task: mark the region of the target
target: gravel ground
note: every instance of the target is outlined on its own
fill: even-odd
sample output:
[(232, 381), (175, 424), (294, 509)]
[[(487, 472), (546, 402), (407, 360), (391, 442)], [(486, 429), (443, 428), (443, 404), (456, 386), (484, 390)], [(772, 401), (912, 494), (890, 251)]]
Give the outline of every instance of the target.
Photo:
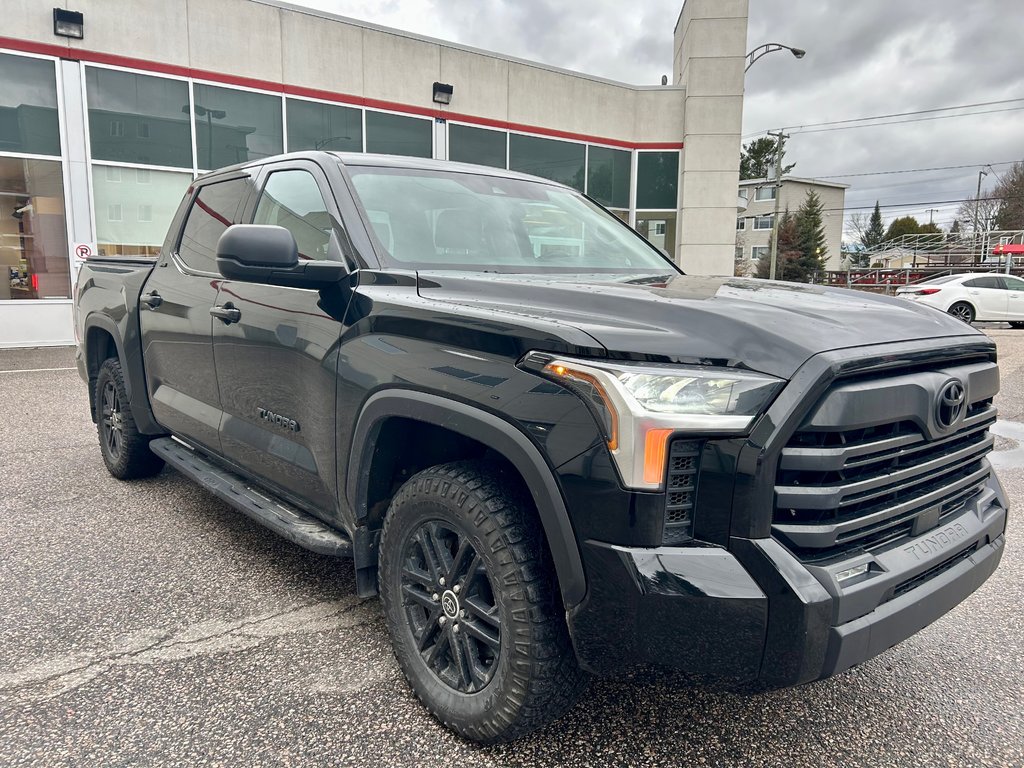
[[(836, 678), (793, 690), (748, 696), (691, 688), (668, 676), (648, 673), (630, 680), (595, 681), (582, 703), (561, 722), (517, 744), (485, 749), (462, 742), (429, 718), (407, 689), (390, 652), (377, 600), (355, 599), (351, 565), (304, 552), (249, 521), (171, 470), (145, 482), (119, 483), (106, 474), (87, 413), (87, 396), (68, 349), (0, 351), (0, 398), (9, 414), (0, 423), (0, 747), (0, 766), (187, 766), (286, 765), (491, 766), (698, 765), (721, 766), (1024, 766), (1024, 667), (1022, 655), (1024, 561), (1021, 528), (1011, 525), (1001, 568), (974, 596), (933, 625), (885, 654)], [(1001, 355), (1003, 388), (999, 403), (1002, 418), (1024, 423), (1024, 332), (992, 327)], [(1017, 509), (1024, 500), (1024, 463), (1013, 436), (1024, 437), (1024, 425), (1001, 425), (1000, 475)]]

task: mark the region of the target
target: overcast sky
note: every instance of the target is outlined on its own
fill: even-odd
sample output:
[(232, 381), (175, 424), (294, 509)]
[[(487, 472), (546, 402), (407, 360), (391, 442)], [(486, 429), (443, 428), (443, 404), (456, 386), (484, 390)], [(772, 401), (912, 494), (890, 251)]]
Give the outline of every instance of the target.
[[(747, 76), (744, 121), (745, 141), (758, 131), (822, 122), (1011, 99), (1023, 100), (963, 111), (1021, 109), (980, 115), (814, 133), (792, 129), (786, 162), (796, 162), (795, 176), (824, 176), (972, 164), (976, 167), (926, 172), (839, 178), (833, 180), (851, 184), (846, 200), (848, 214), (857, 206), (915, 204), (909, 207), (882, 208), (886, 220), (910, 213), (927, 222), (929, 208), (939, 208), (934, 221), (948, 228), (958, 204), (926, 205), (931, 201), (958, 200), (975, 194), (979, 168), (991, 162), (996, 173), (1006, 172), (1008, 161), (1024, 159), (1024, 1), (1009, 0), (750, 0), (748, 49), (772, 40), (808, 50), (801, 62), (783, 51), (758, 60)], [(462, 0), (291, 0), (339, 14), (562, 67), (638, 84), (658, 84), (663, 73), (671, 76), (672, 32), (681, 4), (678, 0)], [(996, 182), (993, 173), (983, 180), (983, 190)]]

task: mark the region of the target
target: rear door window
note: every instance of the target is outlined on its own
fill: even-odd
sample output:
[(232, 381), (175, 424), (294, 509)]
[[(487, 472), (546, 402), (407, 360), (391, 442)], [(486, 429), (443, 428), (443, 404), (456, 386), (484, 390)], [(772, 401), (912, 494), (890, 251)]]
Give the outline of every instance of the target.
[(185, 223), (178, 249), (178, 255), (188, 268), (198, 271), (217, 274), (216, 247), (218, 240), (228, 226), (238, 222), (239, 209), (248, 192), (249, 178), (241, 178), (204, 185), (200, 188), (192, 204)]
[(970, 288), (1003, 289), (1004, 287), (1002, 280), (998, 277), (979, 277), (964, 282), (963, 285)]

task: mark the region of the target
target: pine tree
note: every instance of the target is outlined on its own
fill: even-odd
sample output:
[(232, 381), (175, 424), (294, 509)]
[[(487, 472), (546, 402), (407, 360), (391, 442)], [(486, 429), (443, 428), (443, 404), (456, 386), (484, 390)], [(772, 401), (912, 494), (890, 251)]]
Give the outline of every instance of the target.
[(797, 235), (796, 247), (800, 254), (800, 277), (789, 277), (788, 279), (809, 282), (815, 272), (824, 271), (828, 252), (825, 236), (823, 218), (824, 214), (823, 205), (820, 198), (814, 190), (809, 190), (804, 201), (795, 216)]
[(884, 225), (880, 211), (879, 203), (876, 199), (876, 204), (869, 220), (868, 228), (862, 233), (861, 242), (864, 247), (869, 249), (881, 244), (885, 238), (885, 232)]
[[(798, 245), (798, 237), (796, 219), (787, 208), (780, 216), (778, 227), (776, 267), (776, 280), (793, 280), (795, 275), (803, 272), (797, 265), (801, 255)], [(770, 278), (770, 257), (766, 256), (760, 259), (756, 266), (756, 276), (760, 278)]]

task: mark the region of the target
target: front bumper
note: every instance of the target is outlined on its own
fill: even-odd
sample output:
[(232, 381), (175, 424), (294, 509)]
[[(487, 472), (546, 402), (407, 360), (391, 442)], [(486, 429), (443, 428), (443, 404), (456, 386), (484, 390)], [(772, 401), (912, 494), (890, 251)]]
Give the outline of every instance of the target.
[(585, 601), (568, 613), (570, 629), (581, 666), (599, 674), (617, 674), (631, 667), (650, 665), (674, 667), (700, 680), (774, 687), (796, 685), (836, 674), (879, 654), (936, 620), (974, 592), (995, 571), (1003, 553), (1006, 499), (993, 474), (988, 487), (973, 504), (935, 528), (871, 557), (871, 572), (850, 586), (840, 586), (833, 576), (849, 563), (821, 567), (804, 565), (776, 539), (732, 539), (729, 550), (717, 547), (633, 548), (588, 541), (583, 549), (589, 587)]

